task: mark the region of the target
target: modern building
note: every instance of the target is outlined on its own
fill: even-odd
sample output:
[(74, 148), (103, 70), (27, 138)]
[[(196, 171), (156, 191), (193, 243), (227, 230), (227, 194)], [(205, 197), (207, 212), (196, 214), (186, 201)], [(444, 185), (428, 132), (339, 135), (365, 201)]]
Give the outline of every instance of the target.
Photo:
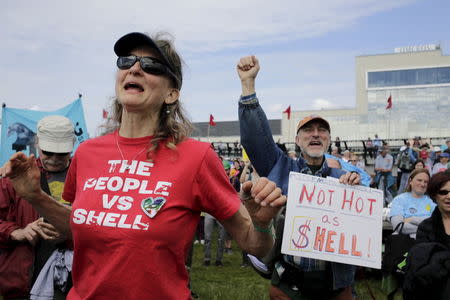
[[(300, 119), (311, 114), (319, 114), (329, 120), (332, 130), (332, 140), (336, 137), (346, 141), (355, 141), (353, 145), (361, 147), (361, 140), (366, 140), (376, 134), (382, 139), (397, 140), (400, 144), (402, 139), (412, 138), (418, 136), (425, 138), (433, 138), (433, 145), (443, 144), (446, 137), (450, 137), (450, 124), (449, 120), (450, 112), (450, 56), (443, 55), (439, 45), (426, 45), (399, 48), (395, 49), (393, 53), (361, 56), (356, 57), (356, 104), (355, 108), (346, 109), (300, 111), (293, 111), (289, 121), (286, 114), (282, 114), (282, 119), (270, 121), (275, 140), (284, 143), (293, 143), (296, 132), (296, 126)], [(202, 140), (208, 140), (212, 142), (234, 142), (239, 141), (239, 124), (237, 120), (228, 122), (218, 122), (216, 127), (210, 127), (208, 135), (207, 128), (208, 123), (196, 123), (197, 130), (193, 135)], [(390, 97), (392, 104), (391, 109), (386, 109)]]
[[(450, 124), (448, 120), (450, 113), (450, 56), (443, 55), (439, 45), (426, 45), (398, 48), (394, 49), (394, 53), (375, 55), (356, 56), (356, 107), (352, 109), (309, 111), (295, 111), (289, 121), (283, 115), (282, 126), (282, 136), (285, 142), (292, 141), (298, 120), (309, 114), (320, 114), (328, 119), (332, 128), (332, 137), (339, 136), (341, 140), (364, 140), (377, 134), (381, 139), (397, 139), (412, 138), (416, 136), (436, 138), (450, 137)], [(390, 97), (392, 102), (392, 109), (386, 109)]]
[[(194, 123), (194, 130), (192, 134), (193, 138), (203, 141), (215, 142), (236, 143), (234, 142), (240, 143), (240, 134), (239, 121), (223, 121), (221, 122), (216, 122), (216, 126), (210, 126), (208, 122), (202, 122)], [(269, 125), (272, 131), (275, 141), (281, 139), (281, 119), (274, 119), (269, 121)]]

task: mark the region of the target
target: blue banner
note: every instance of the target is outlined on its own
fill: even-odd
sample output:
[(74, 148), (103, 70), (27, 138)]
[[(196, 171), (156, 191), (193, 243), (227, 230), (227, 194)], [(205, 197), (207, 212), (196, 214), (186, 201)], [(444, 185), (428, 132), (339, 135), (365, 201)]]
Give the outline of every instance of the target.
[(39, 120), (46, 116), (53, 115), (61, 115), (70, 119), (74, 125), (76, 138), (74, 152), (79, 144), (89, 138), (86, 125), (81, 99), (79, 98), (70, 104), (58, 110), (52, 111), (40, 111), (3, 107), (2, 112), (1, 142), (0, 145), (0, 165), (2, 165), (8, 160), (10, 156), (16, 152), (21, 151), (29, 155), (33, 153), (38, 157), (35, 141), (37, 126)]
[(325, 157), (327, 158), (331, 158), (337, 160), (340, 164), (342, 169), (348, 172), (356, 172), (360, 175), (361, 179), (360, 180), (360, 184), (369, 187), (371, 182), (371, 176), (365, 171), (355, 166), (348, 162), (347, 162), (341, 158), (336, 157), (327, 153), (325, 153)]

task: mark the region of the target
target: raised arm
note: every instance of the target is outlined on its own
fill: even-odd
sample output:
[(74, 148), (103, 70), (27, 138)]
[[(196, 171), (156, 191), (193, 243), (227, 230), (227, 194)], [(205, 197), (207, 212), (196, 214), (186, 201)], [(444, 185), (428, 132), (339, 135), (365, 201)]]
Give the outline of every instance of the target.
[(259, 104), (255, 91), (255, 80), (260, 68), (258, 59), (254, 56), (247, 56), (240, 59), (237, 65), (237, 71), (241, 82), (242, 92), (239, 103), (239, 117), (240, 125), (241, 143), (248, 155), (254, 167), (260, 176), (267, 176), (276, 162), (283, 153), (276, 145), (273, 139), (272, 133), (266, 116)]
[(66, 237), (70, 239), (71, 235), (69, 221), (71, 209), (56, 201), (43, 191), (40, 184), (40, 172), (33, 154), (28, 157), (21, 152), (13, 154), (10, 159), (0, 170), (0, 175), (3, 177), (9, 177), (17, 194), (21, 197), (29, 202), (37, 212), (45, 218), (50, 223), (55, 226), (58, 231)]

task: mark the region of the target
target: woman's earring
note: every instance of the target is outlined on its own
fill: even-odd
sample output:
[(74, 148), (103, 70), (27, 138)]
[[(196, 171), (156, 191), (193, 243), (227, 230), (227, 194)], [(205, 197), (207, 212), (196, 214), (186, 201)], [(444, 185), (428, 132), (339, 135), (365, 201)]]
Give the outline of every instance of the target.
[(164, 103), (166, 111), (165, 109), (165, 113), (167, 114), (170, 114), (169, 104), (165, 103)]

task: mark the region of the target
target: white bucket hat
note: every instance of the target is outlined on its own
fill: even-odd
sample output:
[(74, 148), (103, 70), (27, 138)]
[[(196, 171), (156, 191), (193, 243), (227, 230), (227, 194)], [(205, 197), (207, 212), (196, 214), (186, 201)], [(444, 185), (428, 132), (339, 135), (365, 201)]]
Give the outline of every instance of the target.
[(45, 117), (38, 122), (37, 126), (37, 130), (38, 144), (41, 150), (57, 153), (67, 153), (72, 152), (75, 141), (74, 127), (71, 121), (67, 118), (63, 116), (55, 115)]

